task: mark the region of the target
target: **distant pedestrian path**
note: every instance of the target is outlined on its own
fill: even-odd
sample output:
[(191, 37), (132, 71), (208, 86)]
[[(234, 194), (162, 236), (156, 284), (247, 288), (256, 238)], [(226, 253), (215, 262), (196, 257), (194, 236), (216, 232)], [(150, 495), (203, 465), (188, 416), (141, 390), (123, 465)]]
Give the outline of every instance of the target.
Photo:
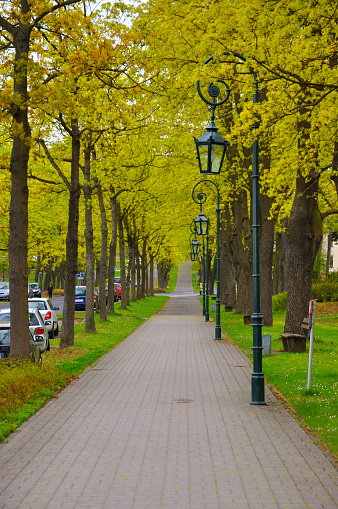
[(185, 263), (179, 273), (176, 291), (160, 312), (148, 320), (123, 342), (54, 399), (9, 437), (9, 442), (0, 445), (0, 508), (45, 508), (171, 509), (273, 509), (320, 508), (333, 509), (338, 506), (337, 470), (267, 389), (266, 394), (267, 406), (251, 406), (251, 366), (245, 355), (232, 343), (214, 340), (214, 322), (204, 323), (198, 295), (192, 293), (190, 263)]

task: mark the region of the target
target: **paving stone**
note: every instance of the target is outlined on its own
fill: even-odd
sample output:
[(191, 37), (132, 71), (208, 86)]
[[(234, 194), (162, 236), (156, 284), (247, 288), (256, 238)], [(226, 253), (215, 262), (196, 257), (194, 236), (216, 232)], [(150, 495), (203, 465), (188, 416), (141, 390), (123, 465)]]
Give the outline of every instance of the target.
[(102, 358), (98, 364), (88, 370), (11, 435), (8, 442), (0, 444), (0, 509), (14, 508), (125, 509), (161, 508), (182, 509), (270, 509), (317, 508), (333, 509), (338, 507), (337, 470), (266, 387), (266, 406), (251, 406), (251, 366), (247, 357), (231, 342), (214, 340), (214, 323), (204, 321), (198, 296), (192, 292), (190, 263), (185, 263), (179, 273), (177, 287), (162, 310), (144, 323), (120, 345)]

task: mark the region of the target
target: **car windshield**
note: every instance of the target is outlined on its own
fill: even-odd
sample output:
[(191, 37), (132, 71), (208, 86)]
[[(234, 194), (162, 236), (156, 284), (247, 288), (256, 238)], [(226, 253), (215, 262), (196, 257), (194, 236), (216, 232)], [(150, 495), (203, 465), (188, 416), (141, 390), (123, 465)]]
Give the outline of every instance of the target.
[(36, 283), (29, 283), (29, 287), (33, 289), (35, 288), (39, 288), (38, 284)]
[(8, 312), (4, 312), (6, 313), (0, 313), (0, 321), (6, 322), (10, 322), (10, 313)]
[(29, 308), (36, 308), (40, 310), (46, 310), (47, 308), (47, 306), (45, 302), (43, 301), (29, 301), (28, 304)]
[(0, 327), (0, 345), (10, 345), (10, 329), (1, 329)]
[(9, 289), (9, 284), (7, 283), (0, 283), (0, 289)]
[(81, 288), (77, 287), (79, 288), (75, 288), (75, 295), (78, 296), (85, 296), (86, 294), (86, 288)]

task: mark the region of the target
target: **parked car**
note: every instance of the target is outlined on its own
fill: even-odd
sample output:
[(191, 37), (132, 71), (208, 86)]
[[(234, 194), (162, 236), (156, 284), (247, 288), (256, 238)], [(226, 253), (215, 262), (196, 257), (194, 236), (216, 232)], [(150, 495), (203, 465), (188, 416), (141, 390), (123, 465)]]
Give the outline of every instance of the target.
[[(37, 308), (29, 309), (29, 328), (32, 334), (34, 342), (39, 348), (41, 352), (43, 352), (50, 349), (48, 334), (43, 318)], [(0, 311), (0, 322), (10, 322), (10, 309), (8, 308)]]
[(45, 325), (47, 329), (49, 339), (53, 339), (54, 337), (58, 335), (59, 331), (58, 326), (58, 317), (56, 311), (59, 310), (59, 307), (54, 307), (48, 298), (33, 298), (28, 300), (28, 305), (29, 309), (36, 308), (39, 310), (44, 320)]
[(114, 282), (114, 286), (117, 291), (118, 299), (121, 300), (121, 284), (119, 283)]
[(33, 296), (29, 298), (33, 298), (36, 297), (41, 298), (41, 290), (38, 283), (34, 282), (32, 283), (28, 283), (28, 288), (32, 291)]
[(121, 283), (121, 277), (114, 277), (114, 282), (119, 283)]
[(10, 301), (10, 295), (9, 286), (9, 282), (4, 282), (0, 283), (0, 300), (6, 300)]
[[(86, 308), (86, 286), (77, 286), (75, 289), (75, 310), (85, 310)], [(99, 301), (98, 292), (94, 288), (94, 301), (93, 303), (95, 307), (97, 301), (98, 303)]]
[(29, 328), (33, 336), (33, 339), (35, 343), (39, 348), (41, 352), (48, 351), (50, 350), (49, 335), (43, 318), (40, 312), (37, 308), (31, 308), (29, 311)]
[[(10, 352), (10, 322), (0, 322), (0, 359), (8, 357)], [(30, 337), (30, 356), (32, 361), (41, 363), (42, 362), (40, 349), (38, 348), (33, 339), (31, 331), (29, 331)]]
[[(114, 302), (117, 302), (119, 298), (118, 295), (118, 291), (115, 285), (115, 282), (114, 284)], [(106, 305), (108, 301), (108, 284), (107, 282), (105, 286), (106, 290)]]

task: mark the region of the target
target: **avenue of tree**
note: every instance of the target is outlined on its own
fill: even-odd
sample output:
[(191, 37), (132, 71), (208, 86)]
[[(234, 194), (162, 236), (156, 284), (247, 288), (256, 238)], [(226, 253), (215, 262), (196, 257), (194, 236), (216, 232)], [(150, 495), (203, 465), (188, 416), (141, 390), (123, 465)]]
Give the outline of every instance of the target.
[[(260, 171), (260, 225), (261, 305), (266, 326), (272, 323), (272, 294), (288, 290), (288, 303), (285, 332), (298, 333), (311, 297), (313, 267), (324, 233), (337, 230), (338, 156), (337, 4), (331, 0), (266, 2), (262, 0), (236, 1), (212, 0), (206, 4), (185, 0), (149, 0), (132, 7), (119, 2), (98, 8), (93, 4), (75, 0), (53, 3), (49, 2), (2, 2), (0, 16), (1, 99), (1, 185), (0, 249), (9, 256), (12, 324), (11, 355), (29, 356), (27, 297), (28, 265), (55, 276), (66, 292), (60, 348), (71, 346), (74, 340), (74, 304), (77, 271), (85, 271), (88, 300), (97, 284), (101, 295), (105, 295), (106, 278), (110, 282), (107, 308), (101, 298), (100, 320), (114, 312), (113, 285), (117, 253), (121, 262), (122, 306), (127, 307), (129, 295), (133, 300), (153, 291), (154, 267), (157, 263), (162, 286), (172, 264), (189, 257), (190, 223), (199, 212), (191, 197), (192, 188), (199, 179), (193, 136), (198, 138), (208, 124), (210, 113), (196, 93), (196, 80), (200, 79), (205, 96), (208, 83), (221, 79), (231, 88), (229, 100), (215, 112), (220, 134), (230, 142), (221, 175), (213, 178), (221, 190), (221, 288), (224, 307), (247, 316), (253, 312), (251, 188), (253, 124), (259, 121)], [(211, 219), (210, 277), (213, 282), (215, 246), (215, 196), (213, 186), (203, 188), (208, 195), (203, 211)], [(95, 330), (94, 311), (90, 305), (86, 312), (86, 330)], [(252, 70), (257, 71), (260, 103), (253, 105), (254, 87)], [(213, 54), (215, 59), (201, 68), (202, 63)], [(145, 277), (149, 266), (150, 281)], [(235, 55), (245, 55), (246, 62)], [(130, 260), (125, 270), (125, 256)]]

